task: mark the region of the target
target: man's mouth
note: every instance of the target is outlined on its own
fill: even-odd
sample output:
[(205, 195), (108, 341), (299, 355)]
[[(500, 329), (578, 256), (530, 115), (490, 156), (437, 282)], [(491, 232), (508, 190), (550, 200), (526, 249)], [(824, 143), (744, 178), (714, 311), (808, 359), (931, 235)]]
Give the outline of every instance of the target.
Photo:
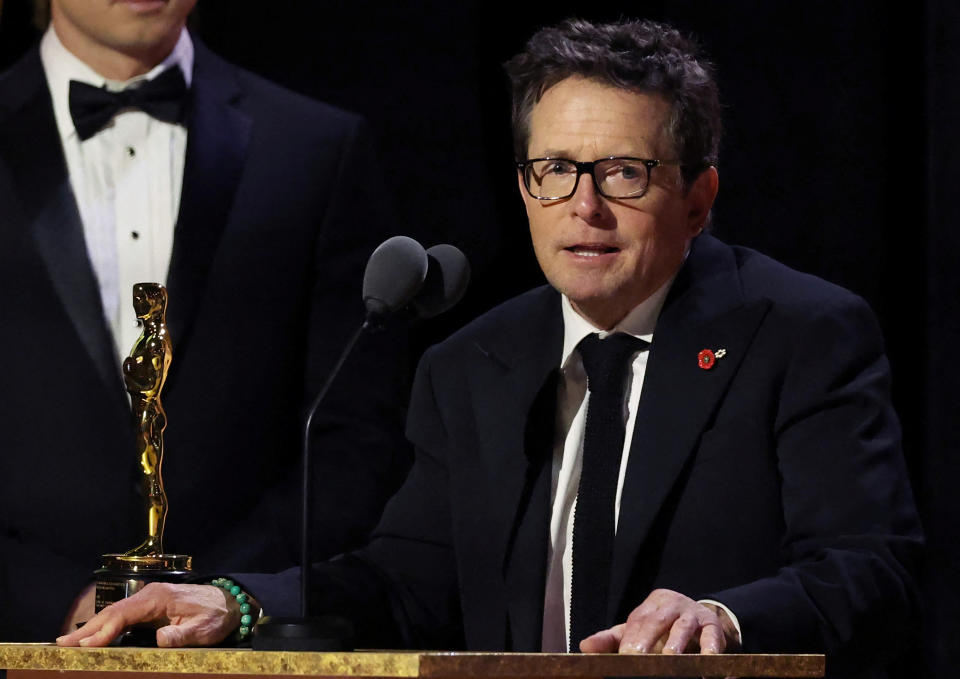
[(618, 252), (619, 248), (612, 246), (600, 244), (578, 244), (572, 246), (566, 247), (565, 250), (578, 256), (593, 257), (598, 257), (602, 255)]

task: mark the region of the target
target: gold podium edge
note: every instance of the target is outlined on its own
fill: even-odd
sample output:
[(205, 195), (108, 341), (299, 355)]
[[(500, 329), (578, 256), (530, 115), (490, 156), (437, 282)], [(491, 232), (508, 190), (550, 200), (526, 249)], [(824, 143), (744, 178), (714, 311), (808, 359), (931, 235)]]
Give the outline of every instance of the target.
[(527, 653), (485, 653), (398, 651), (364, 651), (347, 653), (265, 652), (246, 649), (169, 649), (112, 647), (83, 649), (58, 647), (48, 644), (0, 644), (0, 668), (10, 670), (10, 679), (45, 679), (66, 672), (97, 673), (129, 672), (150, 675), (223, 675), (257, 677), (274, 676), (363, 677), (446, 679), (558, 677), (566, 678), (668, 676), (681, 677), (697, 676), (822, 677), (825, 670), (824, 655), (790, 654), (666, 655), (594, 655)]

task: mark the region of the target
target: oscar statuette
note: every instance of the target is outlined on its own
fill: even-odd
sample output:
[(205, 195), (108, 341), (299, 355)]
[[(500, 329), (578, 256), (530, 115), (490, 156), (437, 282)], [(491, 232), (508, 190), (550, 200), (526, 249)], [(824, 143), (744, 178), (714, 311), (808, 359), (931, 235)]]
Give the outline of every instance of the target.
[(133, 289), (133, 305), (143, 330), (123, 364), (123, 375), (126, 389), (130, 395), (133, 414), (136, 421), (136, 452), (141, 470), (141, 485), (146, 504), (146, 534), (142, 543), (127, 552), (103, 555), (101, 567), (96, 573), (96, 611), (135, 593), (152, 581), (177, 582), (185, 580), (191, 575), (192, 557), (178, 554), (165, 554), (163, 547), (163, 532), (168, 505), (162, 479), (163, 436), (166, 420), (160, 397), (171, 361), (171, 342), (166, 326), (167, 290), (159, 283), (137, 283)]

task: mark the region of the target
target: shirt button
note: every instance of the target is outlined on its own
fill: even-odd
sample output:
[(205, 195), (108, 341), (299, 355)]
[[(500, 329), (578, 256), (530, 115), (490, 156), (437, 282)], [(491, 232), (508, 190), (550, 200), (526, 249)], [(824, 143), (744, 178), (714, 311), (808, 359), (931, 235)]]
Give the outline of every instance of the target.
[(140, 235), (138, 231), (132, 231), (131, 234), (132, 239), (136, 240), (139, 239)]
[(129, 145), (126, 149), (128, 156), (132, 158), (136, 156), (136, 151), (134, 147), (130, 146)]

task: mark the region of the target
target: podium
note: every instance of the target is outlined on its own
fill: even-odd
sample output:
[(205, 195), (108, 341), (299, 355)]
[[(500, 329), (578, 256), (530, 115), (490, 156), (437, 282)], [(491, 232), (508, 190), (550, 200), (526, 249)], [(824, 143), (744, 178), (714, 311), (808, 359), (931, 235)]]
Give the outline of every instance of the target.
[(302, 677), (381, 679), (600, 679), (604, 677), (824, 677), (825, 662), (824, 655), (777, 655), (743, 654), (715, 655), (592, 655), (570, 654), (435, 652), (417, 651), (368, 651), (332, 653), (257, 651), (245, 649), (170, 649), (117, 647), (99, 648), (61, 648), (48, 644), (0, 644), (0, 669), (7, 669), (8, 679), (205, 679), (217, 675), (233, 679), (256, 679)]

